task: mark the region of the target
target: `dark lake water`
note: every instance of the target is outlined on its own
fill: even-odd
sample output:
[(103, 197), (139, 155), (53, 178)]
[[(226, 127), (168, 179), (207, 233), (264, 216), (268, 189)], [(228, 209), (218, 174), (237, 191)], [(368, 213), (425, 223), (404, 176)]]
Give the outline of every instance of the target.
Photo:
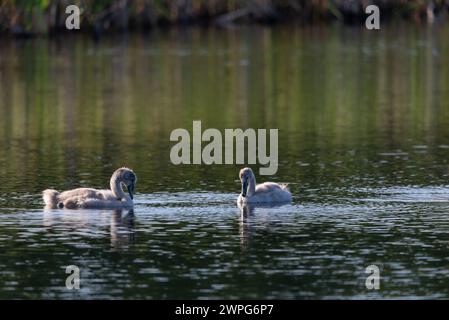
[[(349, 27), (305, 28), (240, 28), (228, 30), (173, 30), (146, 35), (109, 37), (96, 44), (83, 36), (21, 41), (0, 38), (0, 299), (57, 298), (205, 298), (449, 298), (449, 25), (425, 27), (394, 25), (375, 31)], [(279, 128), (279, 171), (273, 176), (258, 176), (257, 164), (252, 166), (259, 181), (288, 182), (293, 195), (293, 204), (277, 207), (239, 208), (235, 202), (240, 190), (238, 171), (244, 165), (173, 165), (170, 161), (170, 132), (177, 127), (192, 130), (192, 120), (201, 120), (204, 128)], [(138, 177), (134, 212), (105, 210), (44, 210), (40, 192), (49, 187), (61, 190), (82, 186), (107, 188), (112, 171), (123, 165), (133, 168)], [(65, 268), (73, 264), (80, 268), (81, 289), (67, 290)], [(365, 267), (375, 264), (380, 268), (380, 290), (367, 290)]]

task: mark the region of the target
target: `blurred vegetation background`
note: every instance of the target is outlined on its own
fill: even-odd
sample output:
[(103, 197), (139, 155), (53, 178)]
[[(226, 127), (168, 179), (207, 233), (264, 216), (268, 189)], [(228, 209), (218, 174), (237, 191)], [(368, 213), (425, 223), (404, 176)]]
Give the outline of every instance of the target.
[(367, 19), (364, 9), (367, 5), (374, 4), (378, 5), (381, 10), (381, 20), (404, 19), (420, 23), (433, 23), (447, 19), (449, 11), (449, 0), (376, 0), (372, 1), (364, 0), (0, 0), (0, 33), (7, 33), (17, 35), (25, 35), (44, 34), (66, 30), (65, 23), (67, 16), (64, 9), (69, 5), (74, 4), (80, 7), (81, 13), (81, 31), (86, 32), (95, 32), (99, 34), (105, 32), (135, 30), (146, 31), (156, 27), (194, 24), (208, 26), (214, 25), (225, 26), (241, 23), (260, 23), (264, 24), (283, 23), (316, 24), (339, 20), (343, 23), (358, 23)]

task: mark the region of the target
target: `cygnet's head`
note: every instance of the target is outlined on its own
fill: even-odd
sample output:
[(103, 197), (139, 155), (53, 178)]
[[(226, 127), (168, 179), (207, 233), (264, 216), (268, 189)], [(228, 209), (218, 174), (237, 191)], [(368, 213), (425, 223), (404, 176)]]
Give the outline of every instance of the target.
[(248, 186), (250, 180), (254, 175), (251, 169), (252, 168), (246, 167), (242, 169), (241, 169), (239, 173), (239, 177), (241, 181), (242, 185), (242, 189), (241, 193), (242, 197), (246, 197)]
[(118, 180), (119, 182), (124, 184), (126, 187), (131, 199), (133, 199), (134, 192), (136, 181), (137, 183), (137, 177), (134, 172), (130, 169), (125, 167), (118, 169), (114, 172), (113, 177), (115, 176)]

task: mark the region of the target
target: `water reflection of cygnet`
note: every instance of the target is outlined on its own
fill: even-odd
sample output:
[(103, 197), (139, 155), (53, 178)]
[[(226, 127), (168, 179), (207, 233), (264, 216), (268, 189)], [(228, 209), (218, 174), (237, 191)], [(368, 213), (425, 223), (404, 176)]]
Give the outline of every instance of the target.
[(134, 213), (133, 209), (115, 209), (113, 210), (77, 210), (76, 213), (71, 210), (44, 210), (43, 217), (43, 226), (57, 234), (59, 238), (72, 238), (73, 236), (85, 238), (86, 240), (90, 238), (110, 236), (112, 248), (119, 248), (133, 242), (135, 238), (134, 221)]
[(134, 219), (135, 218), (133, 210), (115, 210), (111, 216), (111, 224), (110, 229), (111, 241), (111, 245), (115, 248), (119, 248), (127, 245), (134, 242), (135, 238)]
[(240, 241), (242, 250), (247, 250), (251, 242), (252, 237), (256, 232), (256, 226), (260, 227), (264, 226), (268, 229), (271, 225), (273, 226), (280, 222), (277, 215), (277, 218), (272, 218), (273, 213), (271, 209), (279, 208), (283, 206), (288, 205), (288, 203), (238, 203), (238, 207), (240, 211), (239, 222), (239, 229)]
[(250, 240), (252, 233), (253, 233), (251, 229), (253, 228), (251, 223), (247, 220), (254, 215), (254, 207), (255, 205), (243, 203), (238, 203), (238, 206), (240, 210), (239, 223), (239, 231), (241, 250), (245, 250), (249, 247)]

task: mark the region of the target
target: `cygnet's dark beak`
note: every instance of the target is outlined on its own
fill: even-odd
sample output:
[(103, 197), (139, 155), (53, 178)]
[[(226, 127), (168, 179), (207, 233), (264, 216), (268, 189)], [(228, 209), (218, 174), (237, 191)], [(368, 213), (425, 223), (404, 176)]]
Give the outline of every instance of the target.
[(134, 190), (135, 186), (134, 183), (129, 184), (131, 185), (127, 185), (127, 190), (129, 194), (131, 199), (133, 199)]
[(242, 197), (246, 197), (248, 184), (247, 180), (245, 179), (242, 183), (242, 189), (241, 193)]

